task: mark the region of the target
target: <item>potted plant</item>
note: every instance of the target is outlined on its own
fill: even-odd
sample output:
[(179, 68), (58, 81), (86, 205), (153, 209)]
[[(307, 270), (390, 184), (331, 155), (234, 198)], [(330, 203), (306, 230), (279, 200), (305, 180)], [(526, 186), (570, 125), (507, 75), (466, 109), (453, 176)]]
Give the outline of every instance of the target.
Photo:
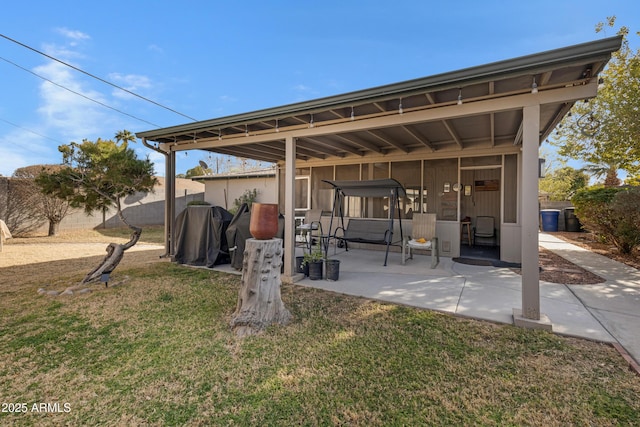
[(332, 259), (325, 259), (325, 268), (326, 280), (333, 281), (337, 281), (339, 277), (340, 260)]
[(312, 280), (317, 280), (322, 279), (324, 256), (320, 242), (318, 241), (317, 245), (311, 248), (310, 251), (304, 254), (302, 263), (303, 267), (308, 266), (309, 272), (309, 278)]

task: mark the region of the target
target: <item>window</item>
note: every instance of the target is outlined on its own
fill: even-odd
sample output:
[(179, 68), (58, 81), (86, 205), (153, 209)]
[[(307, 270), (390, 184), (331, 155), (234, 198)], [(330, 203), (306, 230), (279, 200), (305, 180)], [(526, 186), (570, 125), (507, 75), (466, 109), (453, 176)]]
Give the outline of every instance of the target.
[(404, 218), (411, 218), (413, 212), (420, 212), (421, 168), (421, 161), (395, 162), (391, 164), (391, 178), (395, 179), (402, 184), (406, 191), (407, 197), (400, 199), (400, 208)]
[[(360, 180), (360, 164), (352, 164), (350, 165), (340, 165), (336, 166), (335, 180)], [(344, 201), (343, 212), (344, 216), (349, 217), (360, 217), (362, 212), (362, 197), (347, 197)]]
[(307, 210), (311, 209), (311, 199), (310, 184), (310, 180), (309, 176), (296, 176), (295, 181), (295, 210)]
[(518, 184), (517, 173), (518, 165), (517, 154), (504, 155), (504, 213), (503, 218), (505, 223), (517, 223), (517, 214)]

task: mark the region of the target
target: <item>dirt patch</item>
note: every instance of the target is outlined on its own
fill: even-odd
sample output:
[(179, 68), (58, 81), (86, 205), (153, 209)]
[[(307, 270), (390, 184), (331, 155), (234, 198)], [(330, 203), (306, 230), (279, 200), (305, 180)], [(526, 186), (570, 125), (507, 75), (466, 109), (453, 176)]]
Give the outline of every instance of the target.
[(619, 262), (640, 270), (640, 248), (636, 248), (631, 254), (621, 254), (613, 244), (599, 241), (594, 234), (587, 232), (555, 232), (549, 234), (576, 245)]
[(554, 253), (543, 248), (540, 248), (540, 254), (539, 258), (540, 266), (540, 280), (553, 283), (566, 284), (593, 284), (604, 283), (606, 280), (574, 264)]
[[(540, 280), (554, 283), (578, 285), (583, 284), (596, 284), (606, 282), (604, 279), (563, 258), (556, 254), (543, 248), (540, 248)], [(640, 269), (640, 255), (637, 250), (633, 253), (628, 255), (620, 254), (614, 246), (610, 244), (598, 241), (593, 234), (585, 232), (554, 232), (549, 234), (580, 247), (609, 258), (637, 269)], [(513, 269), (519, 274), (521, 269)]]
[[(76, 284), (104, 258), (109, 240), (103, 238), (104, 242), (88, 241), (71, 243), (62, 238), (49, 243), (43, 243), (36, 239), (11, 239), (6, 242), (0, 255), (0, 292), (20, 289), (22, 285), (27, 284), (29, 288), (62, 289)], [(155, 244), (137, 244), (126, 252), (118, 269), (123, 269), (159, 261), (164, 252), (163, 246)], [(116, 281), (119, 275), (117, 268), (114, 274)], [(64, 283), (60, 282), (61, 278), (66, 278)], [(117, 242), (119, 239), (110, 239)]]

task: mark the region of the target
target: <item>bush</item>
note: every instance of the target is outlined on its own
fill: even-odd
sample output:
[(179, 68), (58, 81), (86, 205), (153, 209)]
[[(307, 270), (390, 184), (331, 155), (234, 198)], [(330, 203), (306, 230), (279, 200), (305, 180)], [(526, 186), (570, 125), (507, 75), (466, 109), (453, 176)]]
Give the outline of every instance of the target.
[(238, 198), (234, 200), (234, 205), (228, 210), (234, 215), (242, 205), (242, 204), (246, 203), (250, 209), (252, 204), (257, 198), (258, 190), (254, 188), (255, 189), (248, 189)]
[(586, 228), (602, 236), (612, 243), (623, 253), (627, 254), (640, 245), (640, 187), (602, 187), (581, 190), (571, 199), (576, 209), (575, 213)]

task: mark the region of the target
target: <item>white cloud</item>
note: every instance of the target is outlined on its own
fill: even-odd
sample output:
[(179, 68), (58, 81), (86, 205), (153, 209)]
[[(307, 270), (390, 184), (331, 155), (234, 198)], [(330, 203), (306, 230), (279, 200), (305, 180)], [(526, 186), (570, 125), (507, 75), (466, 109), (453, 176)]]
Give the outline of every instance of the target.
[(78, 41), (82, 41), (91, 39), (91, 37), (87, 34), (77, 30), (71, 30), (65, 27), (56, 28), (56, 32), (71, 40), (71, 45), (76, 45)]
[(164, 50), (162, 48), (155, 44), (152, 44), (148, 46), (148, 50), (157, 53), (164, 54)]
[[(107, 122), (106, 117), (99, 105), (49, 82), (43, 82), (40, 86), (41, 105), (36, 109), (43, 117), (45, 126), (72, 140), (80, 140), (91, 135), (95, 135), (102, 126)], [(99, 92), (91, 90), (79, 81), (69, 68), (56, 62), (50, 62), (35, 69), (37, 73), (60, 85), (97, 101), (107, 103)]]
[(61, 156), (57, 149), (58, 143), (41, 137), (30, 132), (26, 132), (22, 129), (16, 129), (0, 136), (0, 157), (2, 160), (0, 163), (0, 174), (4, 176), (11, 176), (16, 169), (27, 166), (39, 164), (53, 164), (61, 162)]
[[(146, 76), (142, 75), (132, 74), (110, 73), (108, 77), (113, 82), (129, 91), (136, 93), (141, 89), (148, 89), (153, 87), (151, 80)], [(117, 88), (112, 91), (112, 96), (122, 99), (129, 99), (134, 96)]]
[(293, 88), (295, 91), (307, 93), (312, 92), (312, 91), (311, 87), (301, 84), (299, 84), (293, 87)]

